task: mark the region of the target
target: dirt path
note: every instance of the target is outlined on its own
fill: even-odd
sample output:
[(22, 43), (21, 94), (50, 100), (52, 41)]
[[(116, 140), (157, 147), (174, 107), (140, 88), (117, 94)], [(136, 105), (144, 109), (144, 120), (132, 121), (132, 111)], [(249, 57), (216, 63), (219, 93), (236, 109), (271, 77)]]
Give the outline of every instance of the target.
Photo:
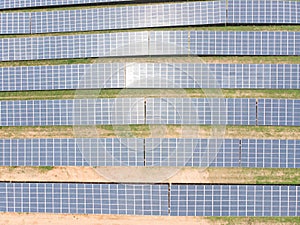
[(171, 217), (163, 216), (165, 217), (153, 216), (137, 216), (103, 215), (90, 215), (54, 214), (32, 213), (28, 214), (22, 213), (0, 213), (0, 225), (22, 225), (26, 224), (35, 225), (39, 224), (48, 225), (64, 225), (68, 224), (79, 225), (135, 225), (133, 224), (151, 225), (155, 224), (158, 225), (162, 224), (167, 225), (186, 225), (208, 225), (213, 224), (204, 218), (188, 217)]
[(71, 214), (56, 214), (34, 213), (26, 214), (28, 213), (0, 213), (0, 225), (23, 225), (27, 224), (34, 225), (40, 224), (45, 225), (64, 225), (68, 224), (79, 225), (149, 225), (156, 225), (264, 225), (292, 225), (297, 223), (284, 219), (268, 218), (268, 222), (266, 218), (252, 218), (248, 217), (232, 218), (234, 217), (226, 218), (193, 217), (181, 217), (159, 216), (137, 216), (115, 215), (93, 215)]
[[(117, 168), (103, 167), (97, 172), (93, 167), (55, 167), (52, 169), (47, 170), (36, 167), (19, 167), (15, 168), (9, 167), (0, 167), (0, 181), (26, 181), (33, 182), (40, 181), (44, 182), (48, 181), (71, 182), (107, 182), (111, 181), (120, 182), (118, 179), (114, 180), (110, 179), (115, 176), (108, 176), (108, 174), (117, 174), (122, 175), (135, 174), (134, 178), (128, 177), (123, 178), (122, 182), (133, 182), (138, 180), (141, 182), (149, 182), (149, 178), (141, 175), (146, 174), (153, 174), (154, 168), (143, 168), (139, 169), (134, 167), (121, 167)], [(155, 180), (160, 182), (175, 183), (237, 183), (246, 184), (267, 183), (282, 184), (280, 183), (295, 184), (300, 184), (300, 169), (262, 169), (240, 168), (209, 168), (205, 170), (200, 168), (187, 168), (182, 169), (173, 176), (165, 180)], [(115, 177), (121, 177), (116, 175)]]

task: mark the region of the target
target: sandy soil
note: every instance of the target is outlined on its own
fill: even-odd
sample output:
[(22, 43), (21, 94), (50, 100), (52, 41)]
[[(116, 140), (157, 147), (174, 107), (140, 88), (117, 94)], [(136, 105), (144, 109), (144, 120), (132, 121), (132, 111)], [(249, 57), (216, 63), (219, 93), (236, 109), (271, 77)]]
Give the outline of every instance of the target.
[(47, 171), (41, 171), (40, 169), (32, 167), (19, 167), (15, 168), (1, 167), (0, 170), (0, 180), (3, 181), (59, 181), (64, 182), (62, 181), (95, 182), (106, 182), (107, 180), (99, 175), (93, 168), (87, 167), (55, 167), (51, 170)]
[[(202, 169), (187, 169), (185, 168), (180, 170), (174, 175), (177, 170), (170, 172), (170, 168), (139, 168), (121, 167), (117, 168), (105, 167), (98, 168), (86, 167), (55, 167), (51, 170), (45, 171), (38, 168), (28, 167), (20, 167), (14, 168), (4, 167), (0, 167), (0, 181), (49, 181), (72, 182), (107, 182), (111, 181), (124, 182), (158, 182), (181, 183), (209, 183), (209, 175), (207, 171)], [(153, 174), (158, 174), (161, 176), (154, 177)], [(148, 179), (144, 174), (149, 174)]]
[(296, 224), (291, 222), (281, 222), (274, 220), (267, 222), (262, 218), (257, 219), (253, 218), (236, 218), (228, 220), (224, 219), (212, 220), (208, 218), (204, 217), (180, 217), (158, 216), (137, 216), (115, 215), (98, 215), (66, 214), (55, 214), (33, 213), (28, 214), (26, 213), (0, 213), (0, 225), (28, 225), (26, 224), (35, 225), (41, 224), (44, 225), (63, 225), (67, 224), (80, 225), (138, 225), (136, 224), (149, 225), (218, 225), (275, 225), (273, 224), (289, 225)]
[(0, 213), (0, 225), (22, 225), (26, 224), (35, 225), (39, 224), (48, 225), (63, 225), (67, 224), (80, 225), (131, 225), (135, 224), (150, 225), (156, 224), (157, 225), (161, 224), (176, 225), (180, 224), (183, 225), (185, 224), (190, 225), (208, 225), (213, 224), (204, 218), (186, 217), (171, 217), (163, 216), (165, 217), (151, 216), (131, 216), (109, 215), (91, 215), (53, 214), (42, 214), (32, 213), (28, 214), (12, 213)]
[(42, 181), (79, 182), (108, 182), (112, 181), (117, 182), (145, 182), (188, 183), (250, 183), (255, 184), (258, 180), (261, 182), (270, 182), (279, 183), (300, 181), (300, 172), (296, 169), (272, 169), (274, 170), (266, 169), (229, 168), (210, 168), (206, 169), (198, 168), (183, 168), (178, 171), (174, 170), (170, 172), (170, 168), (150, 168), (120, 167), (116, 168), (106, 167), (97, 168), (87, 167), (55, 167), (52, 169), (47, 171), (32, 167), (20, 167), (14, 168), (10, 167), (0, 167), (0, 181), (27, 181), (31, 182)]

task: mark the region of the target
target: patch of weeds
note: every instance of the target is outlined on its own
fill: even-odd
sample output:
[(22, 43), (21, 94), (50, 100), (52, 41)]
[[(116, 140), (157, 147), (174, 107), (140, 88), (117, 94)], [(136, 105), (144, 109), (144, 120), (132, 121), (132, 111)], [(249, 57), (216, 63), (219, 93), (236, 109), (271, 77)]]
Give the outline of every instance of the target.
[(39, 166), (38, 168), (40, 172), (45, 172), (43, 173), (50, 171), (55, 167), (51, 166)]

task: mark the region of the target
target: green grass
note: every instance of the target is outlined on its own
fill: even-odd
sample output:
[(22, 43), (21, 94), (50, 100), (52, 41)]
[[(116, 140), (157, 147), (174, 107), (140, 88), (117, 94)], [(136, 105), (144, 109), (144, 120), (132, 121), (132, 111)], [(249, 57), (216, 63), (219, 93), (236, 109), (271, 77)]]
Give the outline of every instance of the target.
[[(256, 176), (256, 184), (273, 184), (278, 182), (277, 179), (278, 174), (283, 172), (282, 169), (279, 169), (274, 168), (270, 169), (266, 169), (269, 170), (268, 173), (259, 175)], [(286, 184), (290, 184), (299, 185), (300, 183), (300, 170), (298, 169), (285, 169), (284, 172), (284, 179), (279, 183)]]
[(89, 64), (93, 63), (94, 60), (90, 58), (89, 59), (83, 58), (85, 59), (75, 59), (57, 60), (45, 60), (21, 61), (16, 61), (4, 62), (0, 62), (0, 67), (5, 67), (22, 66), (33, 66), (56, 65), (75, 64)]
[(0, 67), (25, 66), (33, 66), (54, 65), (77, 64), (82, 64), (105, 63), (230, 63), (259, 64), (300, 64), (300, 56), (240, 56), (242, 57), (234, 56), (198, 56), (182, 56), (170, 57), (167, 56), (163, 57), (145, 57), (113, 58), (102, 58), (94, 59), (90, 58), (78, 59), (52, 60), (44, 60), (22, 61), (0, 62)]
[[(300, 90), (272, 90), (252, 89), (222, 89), (223, 96), (226, 98), (269, 98), (282, 99), (280, 98), (289, 99), (300, 99)], [(205, 97), (205, 96), (202, 91), (202, 89), (186, 89), (187, 94), (192, 97)]]
[(254, 225), (259, 223), (276, 224), (283, 224), (281, 223), (288, 224), (300, 224), (300, 217), (205, 217), (212, 222), (224, 225)]
[(39, 171), (44, 173), (50, 171), (55, 167), (52, 166), (40, 166), (38, 167)]
[(223, 56), (205, 57), (201, 56), (198, 58), (201, 58), (204, 62), (211, 63), (235, 63), (254, 64), (300, 64), (300, 57), (298, 56)]
[[(180, 125), (155, 125), (154, 128), (147, 125), (112, 126), (110, 125), (97, 125), (95, 128), (92, 126), (85, 128), (83, 126), (80, 132), (89, 136), (83, 136), (85, 137), (128, 137), (128, 131), (132, 137), (151, 137), (151, 131), (156, 132), (166, 132), (164, 137), (176, 137), (180, 138)], [(276, 126), (226, 126), (224, 138), (244, 138), (265, 139), (299, 139), (300, 135), (300, 127)], [(0, 136), (3, 138), (72, 138), (76, 137), (72, 126), (38, 126), (34, 127), (26, 126), (27, 127), (22, 126), (18, 127), (0, 127)], [(198, 138), (207, 138), (211, 137), (211, 126), (196, 126), (198, 129)], [(223, 138), (221, 135), (220, 138)]]
[(1, 92), (0, 95), (0, 100), (23, 100), (42, 99), (73, 99), (74, 97), (75, 91), (71, 90), (66, 90), (60, 91), (36, 91), (8, 92)]
[(15, 169), (19, 167), (17, 166), (9, 166), (8, 169), (9, 167), (9, 172), (11, 172), (15, 170)]
[[(76, 90), (56, 90), (54, 91), (32, 91), (12, 92), (0, 92), (0, 100), (24, 100), (43, 99), (74, 99), (74, 98), (76, 94)], [(108, 89), (106, 90), (102, 90), (99, 96), (100, 97), (107, 98), (111, 98), (116, 97), (120, 90), (116, 89)], [(87, 97), (95, 98), (94, 91), (91, 91), (91, 95), (87, 95), (88, 92), (84, 92), (84, 94), (78, 96), (82, 96), (82, 98)]]
[[(206, 96), (201, 89), (189, 89), (181, 90), (180, 94), (176, 89), (157, 90), (153, 89), (103, 89), (97, 96), (97, 91), (90, 90), (91, 92), (87, 91), (81, 92), (76, 92), (76, 90), (65, 90), (43, 91), (33, 91), (11, 92), (0, 92), (0, 100), (22, 100), (45, 99), (74, 99), (75, 96), (82, 98), (87, 98), (85, 97), (94, 98), (113, 98), (117, 97), (121, 98), (138, 97), (154, 97), (154, 98), (162, 96), (167, 97), (186, 97), (205, 98)], [(300, 99), (300, 90), (277, 90), (235, 89), (223, 89), (222, 91), (224, 98), (259, 98), (292, 99)]]
[(211, 167), (207, 169), (208, 176), (211, 183), (236, 184), (259, 184), (263, 185), (267, 184), (278, 185), (300, 185), (300, 169), (298, 168), (253, 168), (235, 167), (217, 168)]

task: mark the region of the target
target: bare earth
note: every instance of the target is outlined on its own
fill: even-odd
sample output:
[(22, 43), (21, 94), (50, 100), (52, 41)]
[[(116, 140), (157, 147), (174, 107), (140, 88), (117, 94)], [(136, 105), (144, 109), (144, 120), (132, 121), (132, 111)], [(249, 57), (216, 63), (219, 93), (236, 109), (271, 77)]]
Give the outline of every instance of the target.
[[(15, 168), (9, 167), (0, 167), (0, 180), (8, 182), (13, 181), (20, 181), (35, 182), (40, 181), (49, 182), (53, 181), (64, 182), (107, 182), (111, 181), (118, 182), (147, 182), (184, 183), (222, 183), (226, 184), (230, 183), (253, 184), (257, 183), (257, 181), (271, 183), (288, 183), (299, 184), (300, 180), (300, 169), (260, 169), (238, 168), (210, 168), (206, 169), (200, 168), (193, 168), (189, 167), (180, 169), (177, 171), (173, 169), (173, 173), (165, 173), (170, 168), (157, 168), (119, 167), (115, 168), (107, 167), (100, 167), (96, 168), (88, 167), (55, 167), (49, 170), (42, 170), (37, 167), (19, 167)], [(160, 174), (161, 176), (154, 177), (153, 174)], [(160, 180), (156, 178), (165, 178)], [(150, 176), (145, 176), (146, 173)]]
[(241, 225), (269, 225), (280, 224), (291, 225), (296, 223), (288, 222), (279, 222), (274, 219), (268, 222), (264, 221), (263, 219), (255, 220), (251, 218), (236, 218), (229, 221), (222, 219), (215, 220), (204, 217), (181, 217), (159, 216), (137, 216), (115, 215), (98, 215), (66, 214), (56, 214), (34, 213), (26, 214), (28, 213), (0, 213), (0, 225), (22, 225), (26, 224), (35, 225), (39, 224), (46, 225), (63, 225), (67, 224), (80, 225), (139, 225), (147, 225), (216, 225), (230, 225), (234, 224)]
[(0, 225), (22, 225), (26, 224), (35, 225), (39, 224), (48, 225), (63, 225), (67, 224), (80, 225), (131, 225), (135, 224), (150, 225), (154, 224), (159, 225), (159, 224), (178, 225), (178, 224), (199, 225), (199, 224), (206, 225), (212, 224), (204, 218), (188, 217), (170, 217), (166, 216), (162, 217), (156, 216), (131, 216), (109, 215), (89, 215), (55, 214), (32, 213), (28, 214), (22, 213), (23, 214), (15, 213), (0, 213)]
[[(105, 167), (97, 168), (98, 172), (92, 167), (55, 167), (51, 170), (47, 171), (42, 171), (38, 168), (30, 167), (20, 167), (14, 168), (4, 167), (0, 167), (0, 181), (27, 181), (31, 182), (40, 181), (45, 181), (76, 182), (107, 182), (111, 181), (128, 182), (150, 182), (147, 178), (143, 179), (144, 174), (151, 174), (156, 168), (149, 168), (125, 167), (114, 168), (109, 167)], [(159, 182), (180, 183), (209, 183), (208, 175), (209, 177), (208, 172), (202, 169), (194, 169), (182, 169), (176, 174), (170, 178), (161, 180)], [(114, 175), (112, 174), (117, 173), (120, 175), (116, 177), (124, 177), (124, 180), (112, 180), (113, 176), (108, 176), (109, 174)], [(135, 175), (126, 179), (127, 174), (133, 174)], [(101, 174), (107, 175), (102, 177)], [(155, 182), (158, 182), (156, 179)]]

